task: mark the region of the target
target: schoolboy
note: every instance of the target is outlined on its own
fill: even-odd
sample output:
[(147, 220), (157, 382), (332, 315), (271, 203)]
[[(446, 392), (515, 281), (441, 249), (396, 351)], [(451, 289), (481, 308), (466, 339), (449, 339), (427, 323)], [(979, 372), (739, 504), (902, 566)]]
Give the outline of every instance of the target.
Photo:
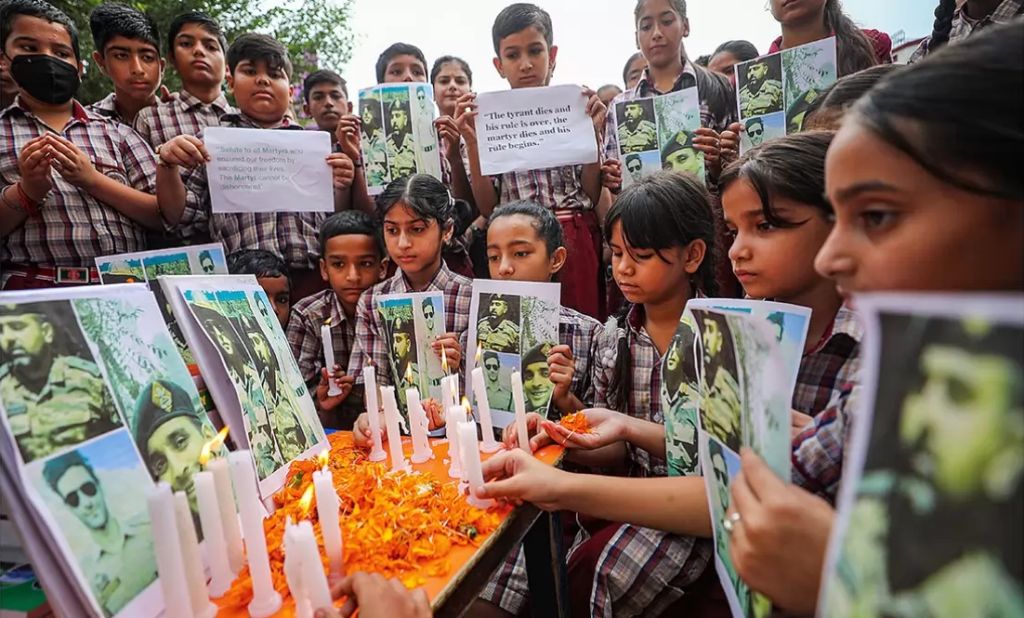
[(159, 32), (153, 20), (140, 12), (123, 4), (110, 2), (99, 5), (90, 15), (90, 26), (96, 50), (91, 58), (114, 83), (114, 92), (88, 107), (93, 111), (116, 121), (131, 125), (140, 111), (157, 103), (156, 92), (160, 88), (165, 62), (159, 52)]
[(0, 65), (0, 109), (6, 108), (13, 102), (18, 90), (16, 85), (7, 71)]
[[(356, 306), (362, 293), (384, 279), (386, 272), (385, 252), (380, 225), (367, 214), (357, 211), (346, 211), (331, 216), (321, 226), (319, 240), (321, 249), (320, 270), (323, 280), (329, 285), (328, 289), (304, 299), (295, 305), (287, 330), (287, 335), (302, 376), (315, 398), (323, 423), (331, 428), (350, 429), (363, 409), (361, 392), (353, 393), (354, 379), (345, 373), (354, 342)], [(335, 367), (325, 367), (321, 327), (330, 323)], [(329, 380), (333, 380), (342, 390), (340, 396), (328, 396)]]
[(329, 70), (318, 70), (308, 75), (303, 81), (304, 113), (314, 120), (316, 130), (329, 132), (333, 144), (337, 145), (337, 130), (339, 122), (342, 116), (352, 113), (352, 105), (349, 99), (346, 81), (338, 74)]
[[(318, 212), (244, 213), (211, 214), (211, 203), (205, 165), (210, 159), (200, 132), (198, 136), (179, 135), (158, 148), (157, 189), (163, 214), (170, 231), (181, 225), (198, 225), (208, 221), (212, 239), (223, 243), (228, 253), (249, 249), (262, 249), (283, 257), (290, 273), (292, 303), (324, 288), (319, 273), (320, 252), (317, 243), (317, 231), (327, 215)], [(223, 115), (218, 125), (224, 127), (275, 130), (303, 130), (285, 117), (290, 104), (290, 77), (292, 68), (286, 49), (280, 42), (266, 35), (248, 33), (237, 37), (228, 50), (227, 61), (229, 69), (228, 84), (235, 96), (239, 111)], [(335, 193), (335, 208), (347, 203), (354, 170), (352, 159), (342, 153), (331, 153), (325, 158), (332, 171)], [(179, 173), (179, 166), (189, 168), (184, 177)]]
[(97, 256), (144, 250), (143, 226), (158, 228), (161, 223), (153, 182), (157, 164), (150, 148), (130, 127), (107, 120), (87, 110), (74, 99), (83, 69), (77, 31), (69, 17), (48, 3), (36, 0), (9, 0), (0, 5), (0, 62), (18, 85), (20, 93), (14, 103), (0, 113), (0, 223), (0, 288), (17, 289), (100, 282), (93, 265)]
[[(601, 238), (595, 208), (602, 194), (600, 163), (522, 172), (510, 172), (494, 178), (482, 175), (475, 125), (464, 121), (463, 137), (467, 147), (473, 196), (480, 213), (487, 216), (500, 204), (521, 200), (534, 201), (555, 212), (565, 232), (566, 246), (571, 248), (562, 276), (562, 304), (592, 316), (599, 316), (598, 279)], [(549, 86), (559, 49), (553, 43), (553, 30), (550, 15), (538, 6), (524, 2), (507, 6), (496, 18), (492, 30), (492, 38), (496, 56), (493, 61), (495, 68), (513, 89)], [(595, 93), (591, 93), (586, 109), (594, 123), (595, 137), (600, 144), (606, 110)], [(473, 95), (467, 95), (460, 100), (459, 115), (474, 111)]]
[(291, 308), (291, 287), (287, 266), (281, 258), (268, 251), (255, 249), (238, 251), (227, 256), (227, 264), (229, 273), (235, 275), (253, 275), (265, 292), (271, 303), (273, 311), (282, 328), (286, 327), (290, 318)]

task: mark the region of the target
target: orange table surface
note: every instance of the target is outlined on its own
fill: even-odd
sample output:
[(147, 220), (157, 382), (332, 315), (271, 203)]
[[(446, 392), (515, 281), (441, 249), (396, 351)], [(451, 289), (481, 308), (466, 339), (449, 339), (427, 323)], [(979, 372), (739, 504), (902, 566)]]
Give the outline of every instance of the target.
[[(480, 555), (490, 550), (506, 530), (515, 509), (508, 507), (496, 506), (502, 513), (502, 522), (492, 533), (481, 535), (479, 547), (454, 545), (448, 557), (448, 561), (451, 567), (446, 575), (438, 577), (429, 577), (423, 576), (424, 582), (421, 587), (427, 594), (434, 607), (438, 607), (476, 563)], [(457, 483), (458, 479), (449, 478), (447, 463), (448, 441), (443, 439), (430, 439), (434, 454), (434, 458), (422, 464), (411, 464), (415, 471), (431, 475), (441, 483)], [(534, 455), (543, 462), (554, 465), (561, 459), (564, 449), (556, 445), (550, 445), (539, 450)], [(283, 608), (273, 616), (276, 618), (293, 618), (296, 614), (291, 597), (286, 597)], [(229, 609), (221, 608), (217, 616), (225, 618), (242, 618), (249, 615), (245, 609)], [(407, 459), (411, 457), (412, 449), (411, 437), (403, 437), (403, 449)], [(340, 442), (344, 445), (351, 444), (351, 432), (338, 432), (345, 434)], [(494, 455), (480, 452), (483, 461)]]

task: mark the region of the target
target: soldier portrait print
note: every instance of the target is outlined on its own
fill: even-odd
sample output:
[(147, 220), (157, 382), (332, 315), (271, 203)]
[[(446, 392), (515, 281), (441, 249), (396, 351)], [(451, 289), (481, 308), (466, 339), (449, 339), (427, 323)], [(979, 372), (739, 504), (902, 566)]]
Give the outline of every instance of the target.
[(387, 150), (385, 144), (381, 104), (379, 98), (368, 96), (364, 98), (361, 93), (360, 101), (361, 133), (362, 148), (367, 182), (370, 187), (382, 187), (391, 181), (387, 161)]
[(392, 179), (396, 179), (411, 175), (416, 173), (416, 147), (412, 129), (410, 108), (408, 98), (395, 97), (386, 107), (385, 123), (386, 135), (386, 142), (389, 168)]
[(477, 326), (477, 335), (479, 343), (485, 350), (503, 353), (519, 353), (520, 329), (520, 297), (501, 294), (480, 294), (480, 312), (482, 316), (479, 320)]
[(740, 113), (742, 118), (779, 112), (783, 111), (784, 101), (781, 55), (771, 55), (738, 66), (739, 92)]
[(526, 402), (527, 412), (538, 412), (546, 416), (546, 412), (553, 390), (553, 385), (549, 377), (549, 367), (546, 359), (551, 346), (547, 344), (541, 344), (532, 348), (523, 355), (521, 362), (523, 369), (522, 374), (523, 386)]
[(70, 301), (0, 305), (0, 395), (9, 425), (25, 463), (44, 456), (64, 446), (74, 445), (119, 427), (122, 423), (100, 369), (82, 334)]
[(654, 150), (658, 149), (658, 127), (655, 121), (654, 103), (652, 98), (627, 101), (617, 107), (618, 135), (620, 150), (623, 155)]

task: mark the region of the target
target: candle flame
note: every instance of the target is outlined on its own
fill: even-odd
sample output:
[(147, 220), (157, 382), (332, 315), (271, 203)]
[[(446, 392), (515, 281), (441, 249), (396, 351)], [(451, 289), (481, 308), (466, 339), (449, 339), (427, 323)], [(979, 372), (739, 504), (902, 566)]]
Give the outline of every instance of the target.
[(307, 488), (298, 502), (301, 515), (304, 517), (308, 515), (314, 495), (314, 488), (311, 483)]
[(442, 369), (446, 375), (449, 373), (449, 366), (447, 360), (446, 348), (442, 344), (441, 355), (442, 361), (441, 363)]
[(467, 397), (463, 395), (462, 399), (461, 404), (464, 409), (466, 414), (466, 418), (468, 419), (472, 418), (472, 408)]
[(324, 325), (330, 327), (332, 323), (332, 317), (329, 317), (325, 320)]
[(199, 463), (204, 466), (212, 456), (213, 452), (220, 450), (224, 443), (229, 431), (229, 429), (226, 425), (215, 437), (204, 445), (199, 458)]
[(482, 351), (483, 353), (482, 344), (481, 342), (478, 346), (475, 356), (475, 365), (479, 365), (482, 357)]
[(324, 449), (317, 457), (319, 467), (324, 468), (327, 466), (329, 459), (329, 453), (328, 449)]

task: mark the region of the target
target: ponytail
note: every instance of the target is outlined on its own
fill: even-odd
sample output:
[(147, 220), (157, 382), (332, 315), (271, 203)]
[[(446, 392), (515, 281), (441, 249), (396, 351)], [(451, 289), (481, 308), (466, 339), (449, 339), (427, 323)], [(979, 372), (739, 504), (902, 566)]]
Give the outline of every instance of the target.
[(870, 40), (843, 11), (840, 0), (826, 0), (824, 12), (825, 26), (833, 32), (836, 39), (837, 50), (838, 76), (842, 77), (879, 64)]
[(928, 52), (933, 52), (945, 45), (948, 41), (951, 33), (954, 16), (957, 7), (956, 0), (939, 0), (939, 3), (934, 12), (935, 19), (933, 25), (933, 30), (928, 43)]

